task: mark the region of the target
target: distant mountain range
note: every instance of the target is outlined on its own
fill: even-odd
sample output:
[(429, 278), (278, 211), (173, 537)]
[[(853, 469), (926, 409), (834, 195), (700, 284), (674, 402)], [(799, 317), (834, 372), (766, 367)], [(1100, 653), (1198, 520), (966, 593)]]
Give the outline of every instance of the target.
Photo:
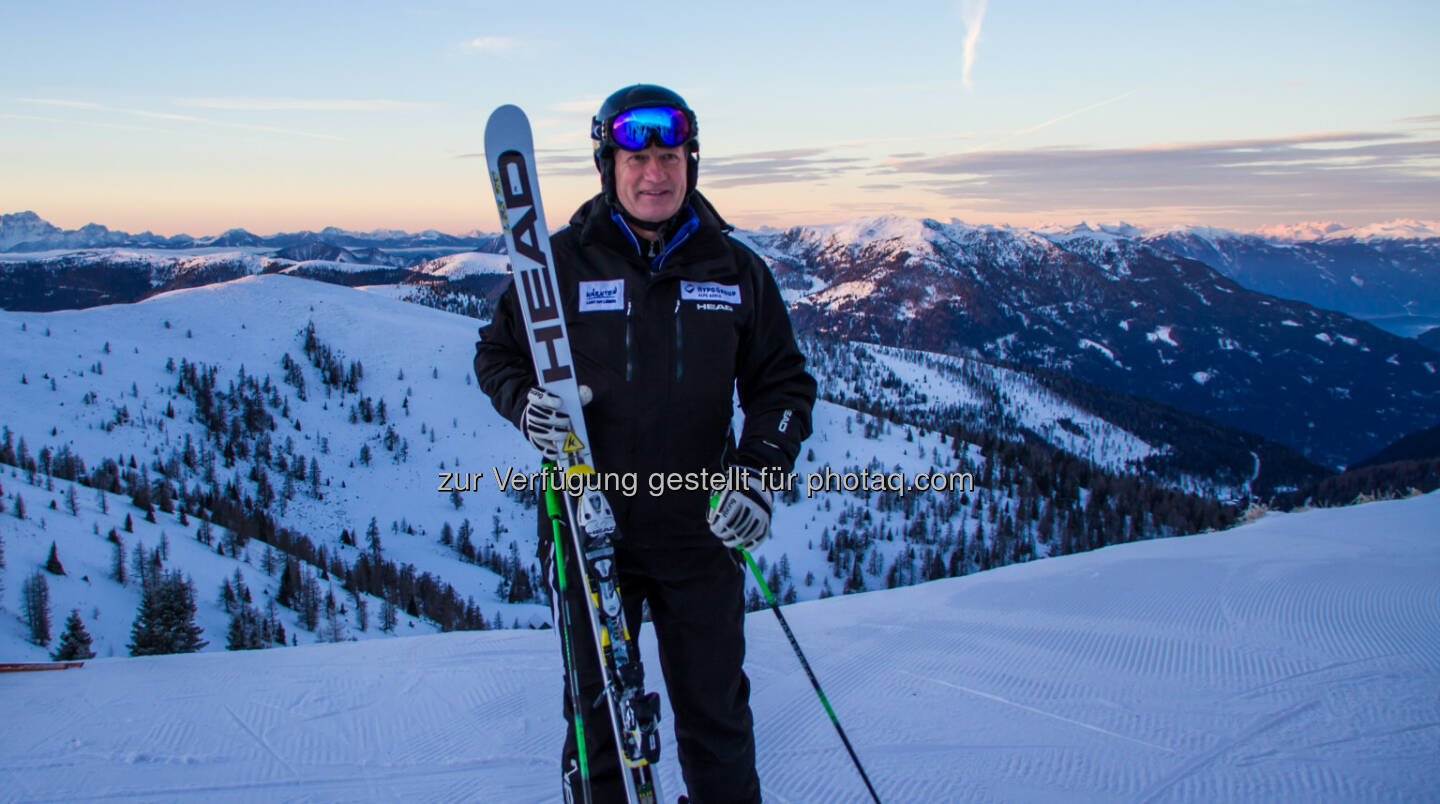
[(327, 227), (318, 232), (305, 231), (260, 236), (236, 227), (216, 236), (196, 237), (183, 234), (166, 237), (147, 232), (135, 234), (111, 230), (104, 226), (92, 223), (75, 230), (63, 230), (44, 220), (32, 211), (0, 215), (0, 252), (32, 252), (117, 247), (167, 249), (242, 247), (285, 249), (317, 243), (349, 248), (482, 250), (499, 242), (499, 236), (474, 232), (464, 235), (455, 235), (429, 230), (414, 234), (398, 230), (376, 230), (366, 233)]
[(443, 282), (482, 292), (490, 291), (506, 273), (501, 236), (474, 233), (459, 236), (430, 231), (415, 234), (392, 230), (359, 233), (328, 227), (319, 232), (284, 233), (263, 237), (236, 228), (217, 236), (198, 238), (182, 235), (166, 238), (147, 232), (135, 235), (92, 224), (77, 230), (61, 230), (30, 212), (0, 215), (0, 309), (50, 311), (138, 301), (154, 294), (265, 273), (287, 273), (348, 285)]
[(1339, 466), (1360, 458), (1405, 433), (1433, 424), (1430, 412), (1440, 408), (1440, 355), (1410, 339), (1398, 337), (1351, 317), (1247, 289), (1203, 263), (1160, 248), (1149, 240), (1090, 230), (1050, 233), (899, 218), (883, 218), (825, 227), (802, 227), (750, 237), (771, 262), (800, 330), (848, 340), (872, 342), (1050, 369), (1127, 393), (1157, 400), (1286, 443), (1324, 465)]
[[(1144, 228), (1126, 224), (1041, 228), (1033, 232), (1058, 243), (1091, 240), (1102, 250), (1106, 242), (1142, 243), (1158, 250), (1198, 260), (1252, 290), (1367, 319), (1397, 334), (1413, 336), (1440, 323), (1440, 222), (1403, 219), (1354, 229), (1326, 221), (1267, 227), (1253, 234), (1199, 226)], [(238, 228), (213, 236), (130, 234), (92, 223), (76, 230), (63, 230), (30, 211), (0, 215), (0, 252), (13, 255), (106, 248), (169, 250), (236, 248), (263, 250), (276, 259), (298, 262), (315, 260), (409, 268), (442, 256), (465, 251), (501, 253), (501, 235), (472, 232), (460, 236), (429, 230), (414, 234), (398, 230), (353, 231), (335, 228), (260, 236)], [(1028, 230), (1004, 228), (998, 230), (1024, 234)]]
[[(1440, 319), (1440, 237), (1431, 236), (1440, 225), (1406, 221), (1353, 231), (1322, 223), (1256, 236), (1196, 226), (1154, 231), (1126, 225), (1029, 230), (890, 217), (835, 225), (739, 233), (771, 261), (801, 330), (828, 336), (909, 347), (1058, 371), (1117, 390), (1154, 399), (1281, 442), (1328, 466), (1345, 466), (1408, 432), (1433, 424), (1421, 411), (1440, 407), (1440, 357), (1431, 346), (1393, 335), (1343, 314)], [(138, 300), (162, 291), (265, 273), (292, 273), (345, 285), (423, 283), (489, 296), (505, 279), (499, 235), (349, 231), (333, 228), (260, 237), (238, 229), (210, 238), (112, 232), (97, 224), (65, 232), (28, 212), (0, 217), (0, 307), (19, 310), (52, 310)]]

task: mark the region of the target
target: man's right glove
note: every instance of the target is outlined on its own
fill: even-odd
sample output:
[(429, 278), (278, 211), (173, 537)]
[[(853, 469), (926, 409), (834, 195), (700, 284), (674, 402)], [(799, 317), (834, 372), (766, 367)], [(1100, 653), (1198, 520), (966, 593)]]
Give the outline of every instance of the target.
[[(571, 429), (570, 417), (560, 409), (564, 404), (559, 396), (539, 386), (528, 390), (526, 404), (521, 417), (521, 428), (528, 441), (539, 450), (546, 460), (559, 461), (564, 440)], [(592, 394), (588, 386), (580, 385), (579, 390), (581, 405), (587, 404), (591, 400)]]
[(763, 484), (760, 473), (747, 469), (744, 476), (744, 484), (739, 488), (732, 489), (728, 488), (715, 496), (707, 514), (707, 521), (712, 532), (728, 547), (735, 549), (753, 550), (765, 540), (769, 533), (773, 495)]

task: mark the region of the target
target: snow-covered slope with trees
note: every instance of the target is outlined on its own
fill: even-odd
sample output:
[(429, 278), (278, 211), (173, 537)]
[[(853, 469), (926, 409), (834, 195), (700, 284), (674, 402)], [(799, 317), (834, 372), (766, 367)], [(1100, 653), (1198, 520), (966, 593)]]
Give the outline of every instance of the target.
[[(103, 538), (129, 515), (138, 529), (151, 508), (171, 542), (192, 537), (203, 519), (236, 533), (235, 544), (216, 538), (230, 559), (258, 566), (267, 544), (298, 557), (305, 572), (393, 603), (412, 617), (445, 628), (535, 625), (549, 618), (538, 592), (533, 496), (501, 491), (498, 481), (511, 469), (525, 473), (535, 464), (529, 447), (476, 389), (470, 376), (476, 320), (390, 299), (389, 285), (370, 292), (285, 276), (263, 276), (160, 295), (141, 303), (53, 313), (0, 313), (5, 396), (0, 408), (0, 464), (14, 467), (2, 482), (8, 507), (22, 497), (32, 516), (22, 528), (43, 552), (55, 540), (61, 557), (107, 567), (112, 547)], [(1060, 408), (1019, 380), (1009, 386), (983, 385), (993, 414), (996, 394), (1011, 394), (1017, 418), (1063, 442), (1067, 426), (1120, 456), (1109, 464), (1093, 449), (1068, 452), (1025, 442), (1018, 432), (991, 430), (969, 442), (939, 428), (822, 401), (816, 411), (816, 430), (799, 459), (795, 484), (776, 515), (776, 553), (764, 567), (778, 595), (791, 601), (896, 586), (1114, 543), (1221, 527), (1236, 516), (1233, 508), (1139, 478), (1094, 468), (1084, 458), (1122, 470), (1124, 455), (1144, 452), (1142, 443), (1077, 411)], [(957, 399), (970, 382), (916, 356), (894, 351), (845, 375), (860, 387), (881, 389), (892, 370), (951, 384), (936, 400)], [(56, 515), (47, 509), (74, 482), (82, 505), (99, 505), (94, 486), (124, 495), (108, 514)], [(219, 578), (177, 550), (169, 566), (195, 576), (201, 611), (216, 610)], [(106, 649), (123, 655), (134, 596), (104, 612)], [(66, 583), (56, 583), (53, 606), (57, 620), (76, 607), (92, 613), (97, 604)], [(258, 603), (282, 592), (279, 571), (247, 581)], [(35, 658), (51, 648), (26, 644), (17, 630), (0, 656)], [(124, 542), (156, 547), (154, 528)], [(210, 651), (226, 642), (207, 624)], [(12, 570), (9, 589), (18, 590), (26, 575)], [(947, 488), (918, 488), (939, 476)], [(636, 478), (637, 494), (648, 494), (647, 479)], [(903, 387), (883, 390), (903, 401)]]
[[(1418, 411), (1440, 400), (1440, 363), (1430, 350), (1350, 317), (1249, 290), (1208, 265), (1148, 239), (1089, 229), (1042, 235), (1022, 229), (886, 217), (829, 226), (797, 227), (778, 233), (750, 235), (791, 297), (791, 317), (801, 332), (1054, 370), (1121, 392), (1153, 399), (1280, 442), (1327, 466), (1341, 466), (1430, 421)], [(1418, 267), (1408, 273), (1430, 293), (1440, 285)], [(1433, 265), (1437, 259), (1427, 251), (1415, 258), (1418, 264)]]
[[(1408, 499), (1265, 518), (1232, 531), (1127, 545), (908, 588), (796, 605), (786, 615), (885, 801), (1389, 801), (1433, 798), (1440, 752), (1440, 593), (1439, 493)], [(509, 631), (443, 635), (240, 654), (93, 660), (80, 669), (4, 676), (7, 728), (0, 732), (0, 791), (14, 801), (105, 799), (243, 801), (270, 799), (547, 802), (556, 800), (562, 723), (559, 652), (552, 632)], [(767, 801), (860, 802), (868, 799), (772, 615), (756, 611), (747, 621), (759, 765)], [(661, 776), (668, 801), (682, 790), (666, 706)], [(641, 639), (653, 686), (663, 685), (650, 628)]]

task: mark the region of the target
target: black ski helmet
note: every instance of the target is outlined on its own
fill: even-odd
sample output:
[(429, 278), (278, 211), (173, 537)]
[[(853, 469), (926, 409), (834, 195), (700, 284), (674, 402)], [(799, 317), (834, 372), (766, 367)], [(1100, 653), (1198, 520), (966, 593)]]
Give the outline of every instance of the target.
[(602, 189), (607, 199), (614, 205), (617, 201), (614, 190), (614, 150), (617, 146), (612, 139), (611, 126), (618, 115), (630, 110), (649, 107), (673, 107), (684, 114), (689, 124), (689, 138), (683, 143), (688, 154), (686, 199), (695, 191), (698, 177), (698, 125), (694, 113), (680, 95), (664, 87), (646, 84), (636, 84), (618, 90), (605, 99), (596, 115), (592, 119), (591, 133), (595, 164), (601, 175)]

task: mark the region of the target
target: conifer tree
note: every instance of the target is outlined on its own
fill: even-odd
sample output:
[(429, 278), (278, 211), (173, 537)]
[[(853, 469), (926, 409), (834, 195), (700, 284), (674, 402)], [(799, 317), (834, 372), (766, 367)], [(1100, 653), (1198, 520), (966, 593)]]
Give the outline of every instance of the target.
[(269, 625), (272, 639), (279, 645), (283, 645), (287, 644), (286, 633), (283, 624), (280, 622), (275, 601), (272, 599), (267, 602), (267, 609), (266, 620)]
[(270, 629), (270, 622), (261, 620), (258, 612), (251, 606), (241, 605), (232, 615), (227, 635), (227, 649), (232, 651), (265, 649), (271, 642), (273, 637), (266, 634)]
[(84, 660), (94, 658), (96, 654), (91, 649), (92, 639), (86, 630), (77, 609), (73, 609), (65, 624), (65, 630), (61, 636), (56, 650), (50, 655), (54, 661), (67, 661)]
[(398, 613), (393, 594), (386, 594), (382, 601), (380, 617), (381, 627), (382, 631), (388, 633), (393, 632), (398, 621)]
[(52, 541), (51, 548), (45, 566), (45, 570), (54, 575), (66, 575), (65, 571), (58, 557), (56, 542)]
[(178, 572), (159, 571), (145, 587), (138, 613), (132, 627), (132, 635), (129, 647), (132, 656), (136, 656), (195, 652), (209, 644), (200, 638), (202, 630), (195, 621), (196, 607), (194, 590), (190, 582)]
[(48, 583), (44, 575), (37, 570), (22, 584), (22, 605), (26, 623), (29, 629), (29, 640), (37, 645), (44, 646), (51, 640), (49, 610), (49, 596)]
[(377, 519), (373, 516), (367, 528), (367, 545), (371, 553), (372, 558), (372, 562), (378, 565), (380, 563), (382, 548)]
[(365, 595), (361, 594), (357, 589), (354, 594), (354, 605), (356, 617), (356, 625), (359, 631), (363, 633), (368, 631), (369, 625), (368, 602)]
[(337, 643), (346, 640), (347, 636), (345, 621), (339, 614), (339, 608), (334, 604), (333, 593), (327, 597), (324, 616), (324, 622), (317, 632), (317, 638), (323, 642)]

